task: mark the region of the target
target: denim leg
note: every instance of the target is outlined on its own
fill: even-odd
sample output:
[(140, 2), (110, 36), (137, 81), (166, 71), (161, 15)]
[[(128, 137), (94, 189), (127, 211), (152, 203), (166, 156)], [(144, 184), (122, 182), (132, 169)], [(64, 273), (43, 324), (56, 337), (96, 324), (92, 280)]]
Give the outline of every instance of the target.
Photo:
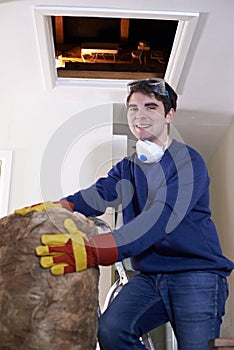
[[(178, 343), (178, 350), (209, 350), (208, 343), (209, 340), (219, 336), (220, 328), (222, 321), (222, 317), (225, 310), (225, 304), (228, 294), (228, 287), (226, 279), (216, 274), (203, 272), (191, 272), (172, 275), (167, 275), (168, 279), (168, 287), (172, 317), (172, 324)], [(168, 297), (166, 296), (166, 303), (168, 303)]]
[(103, 350), (129, 350), (127, 349), (136, 350), (145, 349), (144, 345), (142, 345), (139, 339), (141, 335), (158, 326), (168, 321), (168, 316), (163, 304), (158, 290), (155, 285), (155, 278), (148, 275), (138, 274), (131, 279), (128, 284), (125, 285), (99, 320), (99, 329), (98, 334), (99, 342)]
[(103, 350), (126, 350), (130, 349), (135, 350), (146, 349), (139, 340), (139, 337), (150, 330), (163, 324), (170, 320), (176, 336), (179, 350), (208, 350), (208, 341), (213, 338), (218, 337), (225, 308), (225, 304), (228, 294), (228, 287), (226, 279), (216, 274), (204, 272), (189, 272), (176, 274), (151, 276), (140, 274), (135, 276), (121, 291), (106, 311), (101, 317), (99, 321), (99, 329), (98, 338)]

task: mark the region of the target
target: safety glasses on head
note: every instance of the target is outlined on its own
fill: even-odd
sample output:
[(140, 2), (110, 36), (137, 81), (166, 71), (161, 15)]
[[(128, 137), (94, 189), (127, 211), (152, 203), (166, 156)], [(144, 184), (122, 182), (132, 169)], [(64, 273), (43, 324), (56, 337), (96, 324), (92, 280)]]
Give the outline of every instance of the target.
[(169, 99), (170, 98), (169, 95), (168, 91), (166, 90), (165, 81), (162, 79), (158, 78), (156, 79), (145, 79), (133, 81), (129, 82), (127, 85), (128, 92), (129, 94), (135, 90), (135, 88), (145, 85), (146, 85), (152, 89), (152, 91), (160, 95), (164, 95), (165, 96)]

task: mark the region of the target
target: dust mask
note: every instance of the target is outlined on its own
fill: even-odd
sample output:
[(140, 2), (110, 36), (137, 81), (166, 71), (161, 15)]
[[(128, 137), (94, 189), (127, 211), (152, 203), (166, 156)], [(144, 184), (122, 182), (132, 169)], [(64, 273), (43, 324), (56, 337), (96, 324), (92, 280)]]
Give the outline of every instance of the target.
[(147, 141), (138, 140), (136, 144), (136, 149), (137, 155), (140, 160), (145, 163), (153, 163), (158, 162), (161, 160), (168, 145), (169, 138), (167, 136), (167, 139), (163, 146), (159, 146), (158, 144), (145, 140)]

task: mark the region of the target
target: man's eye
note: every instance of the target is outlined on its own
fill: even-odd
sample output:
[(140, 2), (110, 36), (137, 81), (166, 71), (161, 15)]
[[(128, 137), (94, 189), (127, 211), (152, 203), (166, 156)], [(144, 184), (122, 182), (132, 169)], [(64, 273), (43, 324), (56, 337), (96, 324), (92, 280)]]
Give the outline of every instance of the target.
[(146, 109), (147, 110), (149, 111), (156, 110), (156, 106), (154, 105), (150, 106), (147, 106)]
[(140, 109), (136, 106), (131, 106), (133, 107), (129, 107), (128, 110), (131, 112), (136, 112)]

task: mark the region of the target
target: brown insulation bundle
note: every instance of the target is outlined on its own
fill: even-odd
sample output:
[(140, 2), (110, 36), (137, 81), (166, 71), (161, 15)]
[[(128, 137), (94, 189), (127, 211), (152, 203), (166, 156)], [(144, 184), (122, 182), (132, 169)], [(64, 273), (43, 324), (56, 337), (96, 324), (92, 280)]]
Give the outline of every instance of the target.
[(66, 232), (63, 226), (64, 218), (72, 218), (79, 229), (90, 235), (96, 233), (97, 229), (93, 222), (82, 216), (63, 209), (50, 209), (46, 212), (32, 212), (24, 216), (17, 214), (10, 215), (0, 220), (0, 350), (91, 350), (96, 348), (99, 270), (94, 268), (77, 273), (72, 273), (60, 276), (53, 276), (48, 269), (40, 268), (39, 259), (35, 254), (35, 247), (40, 245), (40, 234)]

